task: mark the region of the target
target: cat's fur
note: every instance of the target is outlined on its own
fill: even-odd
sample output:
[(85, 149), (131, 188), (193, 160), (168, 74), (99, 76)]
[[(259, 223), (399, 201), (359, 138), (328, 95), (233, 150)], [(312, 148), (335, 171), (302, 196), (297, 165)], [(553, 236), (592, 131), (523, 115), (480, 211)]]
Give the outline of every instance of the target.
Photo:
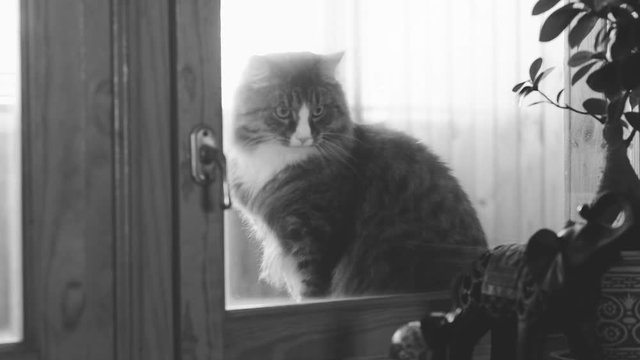
[(351, 122), (343, 90), (333, 74), (342, 54), (322, 56), (309, 53), (290, 53), (252, 57), (237, 93), (233, 119), (234, 143), (231, 165), (231, 182), (236, 203), (262, 246), (261, 277), (278, 287), (285, 287), (294, 298), (334, 295), (352, 295), (418, 291), (446, 287), (458, 266), (457, 249), (473, 247), (484, 248), (486, 243), (478, 218), (468, 198), (448, 169), (436, 156), (415, 139), (398, 132)]

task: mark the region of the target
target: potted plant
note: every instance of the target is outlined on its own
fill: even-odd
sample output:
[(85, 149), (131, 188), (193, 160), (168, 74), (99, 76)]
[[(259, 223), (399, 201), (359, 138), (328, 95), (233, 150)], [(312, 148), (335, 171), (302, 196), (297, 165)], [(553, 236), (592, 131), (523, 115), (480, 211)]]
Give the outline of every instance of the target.
[[(530, 79), (514, 86), (513, 91), (522, 99), (537, 96), (541, 98), (531, 104), (547, 103), (559, 108), (585, 115), (602, 124), (605, 154), (604, 168), (597, 192), (610, 191), (621, 193), (632, 201), (636, 216), (640, 217), (640, 182), (627, 156), (627, 150), (637, 132), (640, 131), (640, 0), (571, 0), (560, 7), (556, 7), (560, 0), (538, 0), (533, 9), (533, 15), (539, 15), (553, 10), (543, 23), (540, 32), (540, 41), (544, 42), (552, 40), (569, 28), (567, 40), (572, 52), (567, 65), (575, 69), (570, 81), (572, 87), (584, 79), (589, 88), (599, 96), (584, 99), (580, 105), (570, 104), (563, 101), (563, 88), (552, 97), (538, 87), (553, 68), (542, 70), (542, 58), (535, 59), (529, 69)], [(631, 353), (640, 353), (640, 280), (640, 219), (636, 219), (636, 224), (627, 234), (623, 244), (623, 258), (606, 273), (602, 281), (602, 301), (599, 309), (600, 323), (597, 329), (605, 350), (606, 359), (627, 359)], [(578, 48), (589, 34), (595, 39), (588, 49)]]

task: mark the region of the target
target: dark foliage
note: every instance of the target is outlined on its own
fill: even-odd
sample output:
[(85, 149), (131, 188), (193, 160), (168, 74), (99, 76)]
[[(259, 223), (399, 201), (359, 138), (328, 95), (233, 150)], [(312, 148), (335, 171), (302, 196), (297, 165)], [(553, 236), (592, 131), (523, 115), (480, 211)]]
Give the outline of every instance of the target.
[(545, 100), (534, 103), (549, 103), (560, 108), (567, 109), (578, 113), (590, 115), (602, 123), (620, 121), (626, 126), (627, 122), (636, 131), (640, 131), (640, 115), (639, 111), (640, 99), (640, 0), (571, 0), (563, 6), (556, 8), (559, 0), (538, 0), (533, 9), (533, 16), (550, 12), (543, 24), (540, 33), (540, 41), (551, 41), (569, 28), (568, 43), (571, 48), (578, 48), (587, 36), (595, 30), (593, 50), (582, 49), (574, 53), (568, 61), (568, 65), (576, 69), (571, 79), (572, 86), (585, 79), (588, 86), (596, 92), (602, 94), (601, 98), (586, 99), (582, 105), (584, 110), (577, 109), (567, 104), (560, 103), (562, 91), (558, 92), (555, 101), (539, 90), (539, 84), (552, 69), (541, 71), (543, 62), (541, 58), (536, 59), (530, 66), (530, 79), (514, 86), (513, 91), (519, 96), (524, 98), (537, 91)]

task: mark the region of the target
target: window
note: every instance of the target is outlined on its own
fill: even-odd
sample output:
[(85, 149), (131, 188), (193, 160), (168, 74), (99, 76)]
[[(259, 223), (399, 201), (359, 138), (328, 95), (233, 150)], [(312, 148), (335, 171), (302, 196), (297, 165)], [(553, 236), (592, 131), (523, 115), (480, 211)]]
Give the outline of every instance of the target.
[[(528, 64), (538, 56), (544, 56), (546, 64), (562, 64), (563, 46), (561, 41), (543, 45), (536, 42), (542, 18), (530, 16), (531, 1), (525, 0), (507, 2), (403, 0), (390, 6), (390, 1), (350, 0), (301, 1), (297, 0), (223, 0), (221, 6), (222, 36), (222, 110), (230, 109), (236, 84), (249, 56), (273, 52), (310, 51), (318, 53), (346, 51), (338, 72), (346, 91), (353, 118), (361, 122), (378, 123), (410, 133), (431, 148), (449, 164), (478, 211), (490, 245), (526, 241), (531, 234), (542, 227), (559, 228), (564, 222), (564, 133), (563, 113), (547, 106), (529, 108), (520, 105), (511, 91), (512, 86), (527, 76)], [(230, 304), (266, 304), (287, 296), (258, 281), (258, 252), (254, 243), (248, 241), (236, 214), (227, 213), (226, 228), (228, 299)], [(562, 87), (562, 70), (556, 70), (546, 82), (547, 86)], [(230, 130), (229, 113), (225, 111), (225, 129)]]
[(22, 227), (21, 212), (21, 157), (20, 84), (19, 7), (19, 0), (8, 0), (0, 2), (0, 48), (2, 52), (0, 59), (0, 170), (0, 219), (0, 344), (20, 341), (22, 337), (22, 292), (21, 231)]
[[(15, 141), (23, 141), (21, 160), (15, 151), (22, 145), (14, 143), (12, 164), (24, 170), (11, 191), (4, 189), (8, 166), (0, 172), (0, 221), (5, 221), (4, 210), (12, 200), (12, 242), (7, 242), (5, 222), (0, 224), (0, 247), (10, 243), (16, 254), (9, 259), (25, 262), (24, 273), (11, 273), (16, 289), (5, 288), (8, 261), (0, 257), (0, 305), (17, 304), (13, 310), (0, 309), (0, 314), (10, 314), (17, 322), (11, 324), (11, 338), (0, 338), (0, 359), (111, 359), (162, 360), (185, 359), (384, 359), (390, 335), (401, 323), (421, 317), (427, 310), (448, 308), (448, 291), (260, 307), (281, 296), (256, 282), (234, 282), (234, 276), (258, 279), (251, 262), (228, 261), (225, 275), (224, 217), (233, 215), (213, 205), (222, 197), (221, 178), (207, 186), (196, 185), (191, 179), (189, 141), (193, 129), (205, 125), (215, 132), (217, 143), (224, 143), (221, 100), (227, 110), (236, 75), (248, 54), (307, 49), (318, 52), (348, 51), (340, 71), (355, 114), (362, 121), (386, 121), (386, 125), (414, 132), (450, 162), (481, 213), (492, 243), (523, 241), (539, 226), (558, 228), (566, 218), (564, 210), (590, 197), (597, 185), (595, 160), (601, 149), (588, 123), (570, 117), (573, 128), (565, 134), (560, 112), (550, 108), (519, 109), (509, 89), (526, 75), (527, 62), (542, 53), (551, 62), (565, 51), (559, 43), (543, 49), (534, 46), (539, 19), (529, 17), (531, 3), (524, 1), (464, 0), (460, 2), (343, 0), (317, 1), (222, 1), (222, 17), (218, 1), (78, 1), (2, 0), (0, 6), (0, 41), (11, 37), (12, 45), (2, 44), (1, 66), (7, 65), (9, 49), (17, 49), (17, 18), (22, 18), (22, 125), (15, 114)], [(572, 157), (566, 196), (560, 183), (565, 175), (561, 154), (567, 149)], [(226, 242), (230, 254), (251, 254), (250, 242)], [(5, 68), (1, 67), (0, 106), (6, 103)], [(20, 104), (16, 66), (9, 90)], [(228, 237), (242, 237), (240, 226), (227, 222)], [(0, 115), (0, 135), (10, 126), (3, 106)], [(237, 299), (225, 302), (225, 277)], [(299, 11), (314, 15), (303, 19), (289, 16)], [(463, 166), (466, 156), (473, 157), (473, 169)], [(0, 157), (10, 145), (0, 142)], [(18, 271), (23, 267), (15, 261), (10, 267)]]

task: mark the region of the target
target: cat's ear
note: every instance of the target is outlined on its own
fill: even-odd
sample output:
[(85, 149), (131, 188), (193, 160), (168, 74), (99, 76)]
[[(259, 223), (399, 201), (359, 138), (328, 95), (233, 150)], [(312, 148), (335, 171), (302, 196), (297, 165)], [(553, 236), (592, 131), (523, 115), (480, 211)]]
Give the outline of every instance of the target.
[(247, 66), (243, 75), (243, 82), (255, 88), (263, 87), (271, 84), (272, 80), (272, 73), (271, 65), (268, 59), (264, 56), (255, 55), (250, 58)]
[(339, 52), (330, 54), (323, 56), (320, 62), (320, 68), (324, 76), (328, 79), (335, 80), (336, 69), (342, 59), (344, 55), (344, 50)]

